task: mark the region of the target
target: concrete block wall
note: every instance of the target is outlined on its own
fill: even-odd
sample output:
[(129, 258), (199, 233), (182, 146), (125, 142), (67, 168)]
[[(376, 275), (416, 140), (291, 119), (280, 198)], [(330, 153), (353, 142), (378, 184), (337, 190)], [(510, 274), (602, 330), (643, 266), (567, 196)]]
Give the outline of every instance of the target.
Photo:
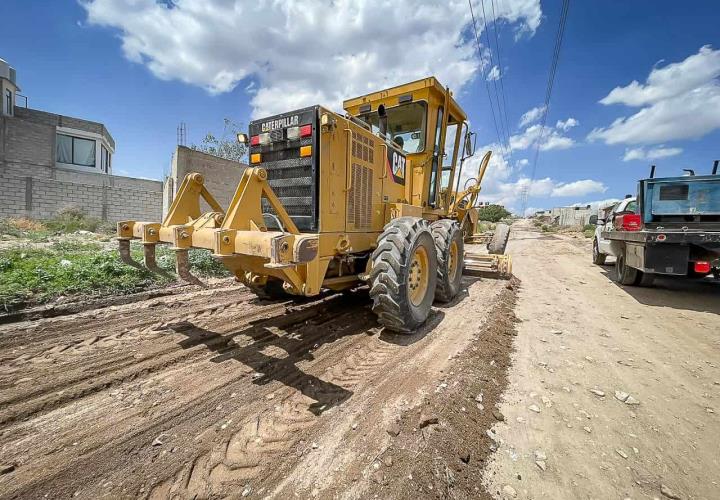
[[(202, 174), (205, 179), (205, 186), (225, 210), (227, 209), (236, 189), (242, 174), (248, 165), (218, 157), (182, 146), (178, 146), (173, 157), (170, 177), (165, 181), (164, 208), (164, 215), (176, 194), (186, 174), (194, 172)], [(201, 205), (201, 211), (210, 211), (209, 206), (202, 200)]]
[(50, 219), (61, 210), (68, 207), (77, 207), (89, 216), (110, 222), (127, 219), (146, 221), (160, 221), (162, 213), (162, 182), (149, 180), (92, 173), (86, 173), (55, 168), (30, 167), (23, 165), (0, 165), (0, 217), (28, 217), (36, 219)]

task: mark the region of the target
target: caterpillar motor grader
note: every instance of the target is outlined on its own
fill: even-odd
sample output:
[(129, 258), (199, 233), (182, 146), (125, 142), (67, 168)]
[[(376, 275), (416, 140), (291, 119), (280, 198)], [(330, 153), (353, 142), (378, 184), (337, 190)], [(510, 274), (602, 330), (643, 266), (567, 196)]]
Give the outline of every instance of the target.
[[(262, 297), (315, 296), (325, 289), (340, 291), (368, 283), (374, 311), (386, 329), (410, 333), (427, 319), (433, 301), (451, 301), (460, 289), (464, 252), (464, 236), (471, 235), (477, 221), (477, 210), (473, 208), (490, 153), (483, 158), (477, 177), (460, 193), (459, 179), (463, 162), (474, 153), (473, 133), (469, 131), (466, 115), (451, 93), (432, 77), (344, 101), (345, 116), (318, 105), (250, 122), (248, 134), (238, 134), (238, 140), (248, 145), (250, 166), (245, 170), (228, 208), (221, 207), (204, 185), (202, 175), (193, 172), (185, 177), (162, 223), (127, 221), (117, 223), (121, 258), (131, 265), (130, 240), (139, 239), (144, 247), (144, 263), (151, 271), (160, 271), (155, 262), (155, 244), (168, 242), (175, 250), (178, 276), (197, 283), (188, 266), (188, 248), (207, 248), (245, 285)], [(510, 270), (505, 256), (476, 256), (485, 267)], [(201, 199), (211, 208), (202, 214)]]

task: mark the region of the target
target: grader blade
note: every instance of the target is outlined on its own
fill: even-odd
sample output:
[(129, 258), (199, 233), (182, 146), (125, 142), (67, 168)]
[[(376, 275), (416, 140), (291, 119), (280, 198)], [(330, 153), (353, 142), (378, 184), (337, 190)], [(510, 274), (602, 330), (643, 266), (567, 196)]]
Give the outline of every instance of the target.
[(466, 274), (473, 275), (480, 275), (490, 277), (498, 277), (504, 279), (509, 279), (512, 275), (512, 258), (508, 255), (502, 255), (486, 254), (470, 252), (465, 252), (464, 259), (464, 269)]

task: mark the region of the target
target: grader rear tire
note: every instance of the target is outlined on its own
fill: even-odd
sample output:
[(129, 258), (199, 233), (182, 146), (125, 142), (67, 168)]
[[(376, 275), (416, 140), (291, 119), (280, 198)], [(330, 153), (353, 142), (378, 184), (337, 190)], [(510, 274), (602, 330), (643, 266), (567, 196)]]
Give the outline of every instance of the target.
[(490, 254), (503, 255), (505, 252), (509, 236), (510, 226), (506, 224), (499, 223), (497, 224), (491, 241), (488, 245), (488, 251)]
[(437, 221), (431, 224), (431, 229), (435, 242), (437, 253), (437, 285), (435, 293), (435, 299), (441, 302), (449, 302), (456, 296), (460, 289), (462, 279), (464, 248), (463, 233), (459, 224), (455, 221), (445, 219)]
[(372, 311), (378, 316), (379, 322), (389, 330), (402, 333), (412, 332), (427, 319), (435, 295), (437, 278), (437, 257), (435, 245), (427, 220), (411, 217), (402, 217), (394, 220), (386, 225), (378, 240), (378, 245), (372, 256), (372, 270), (370, 274), (370, 296), (373, 301)]

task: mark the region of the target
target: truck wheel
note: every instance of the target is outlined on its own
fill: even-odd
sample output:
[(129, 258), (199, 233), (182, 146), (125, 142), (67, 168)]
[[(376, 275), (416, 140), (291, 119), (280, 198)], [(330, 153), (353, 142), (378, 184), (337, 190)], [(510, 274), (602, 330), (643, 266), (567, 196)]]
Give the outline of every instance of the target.
[(634, 285), (637, 278), (638, 269), (627, 266), (626, 263), (625, 249), (623, 247), (616, 258), (615, 271), (615, 280), (619, 283), (625, 285)]
[(276, 278), (268, 277), (265, 285), (261, 286), (257, 286), (245, 285), (261, 299), (270, 300), (286, 299), (292, 296), (286, 292), (283, 287), (283, 281)]
[(505, 253), (506, 247), (508, 241), (510, 229), (510, 225), (499, 223), (501, 224), (497, 224), (491, 241), (488, 245), (488, 250), (490, 254), (494, 254), (501, 255)]
[(593, 259), (593, 263), (597, 265), (604, 265), (607, 257), (605, 254), (600, 253), (597, 239), (593, 239), (593, 249), (592, 253)]
[(654, 281), (655, 277), (655, 273), (651, 273), (643, 272), (638, 270), (636, 279), (634, 284), (640, 286), (648, 287), (652, 285)]
[(435, 294), (437, 278), (437, 257), (435, 245), (429, 225), (426, 220), (412, 217), (402, 217), (393, 220), (386, 225), (378, 240), (378, 245), (372, 255), (372, 269), (370, 275), (370, 296), (373, 301), (372, 309), (378, 317), (380, 323), (390, 330), (403, 333), (409, 333), (418, 327), (427, 319)]
[(463, 269), (464, 244), (462, 231), (459, 224), (455, 221), (445, 219), (437, 221), (431, 224), (431, 231), (434, 238), (437, 256), (437, 285), (435, 293), (435, 299), (442, 302), (449, 302), (456, 296), (460, 289)]

